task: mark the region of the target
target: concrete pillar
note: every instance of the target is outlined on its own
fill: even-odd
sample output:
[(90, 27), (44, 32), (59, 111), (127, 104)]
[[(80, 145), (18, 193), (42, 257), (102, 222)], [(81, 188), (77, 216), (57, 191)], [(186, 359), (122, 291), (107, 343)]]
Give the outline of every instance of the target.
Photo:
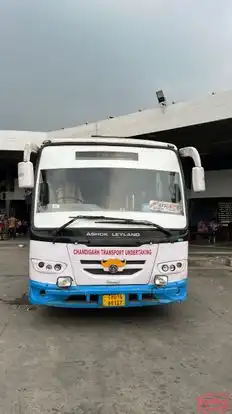
[(6, 213), (9, 217), (10, 211), (10, 200), (5, 200), (5, 207)]

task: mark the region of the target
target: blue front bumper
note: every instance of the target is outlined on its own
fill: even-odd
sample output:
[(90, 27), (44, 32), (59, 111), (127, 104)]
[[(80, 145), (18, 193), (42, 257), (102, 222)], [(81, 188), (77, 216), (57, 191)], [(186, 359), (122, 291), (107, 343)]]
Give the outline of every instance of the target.
[(125, 307), (133, 307), (152, 306), (186, 301), (187, 296), (187, 280), (183, 280), (178, 282), (174, 282), (170, 283), (165, 287), (158, 288), (153, 285), (138, 285), (104, 286), (75, 286), (65, 289), (59, 288), (55, 285), (51, 284), (42, 283), (30, 280), (29, 283), (29, 299), (32, 304), (38, 305), (71, 308), (102, 308), (104, 307), (102, 303), (103, 295), (125, 294), (126, 300)]

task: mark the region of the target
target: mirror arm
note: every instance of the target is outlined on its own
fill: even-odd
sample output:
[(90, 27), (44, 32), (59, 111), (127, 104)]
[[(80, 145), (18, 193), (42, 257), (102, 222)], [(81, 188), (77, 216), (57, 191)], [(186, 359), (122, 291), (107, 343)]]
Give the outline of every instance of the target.
[(180, 149), (179, 148), (179, 152), (182, 157), (188, 157), (192, 158), (192, 159), (194, 163), (195, 167), (202, 167), (201, 160), (199, 153), (195, 147), (185, 147)]
[(31, 153), (34, 152), (34, 153), (38, 152), (39, 148), (36, 144), (32, 143), (27, 143), (24, 148), (23, 159), (24, 162), (28, 162), (30, 161)]

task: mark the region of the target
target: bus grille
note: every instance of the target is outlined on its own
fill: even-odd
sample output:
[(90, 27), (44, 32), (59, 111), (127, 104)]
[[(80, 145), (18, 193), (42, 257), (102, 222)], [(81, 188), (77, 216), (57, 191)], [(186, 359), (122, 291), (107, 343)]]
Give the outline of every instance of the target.
[[(96, 275), (103, 275), (112, 274), (110, 271), (106, 270), (102, 267), (101, 262), (100, 260), (80, 260), (81, 265), (83, 265), (83, 270), (91, 274)], [(132, 275), (142, 270), (144, 265), (145, 265), (146, 261), (142, 260), (127, 260), (126, 263), (125, 268), (117, 272), (117, 276), (122, 275)], [(137, 267), (130, 267), (130, 265), (134, 265)]]

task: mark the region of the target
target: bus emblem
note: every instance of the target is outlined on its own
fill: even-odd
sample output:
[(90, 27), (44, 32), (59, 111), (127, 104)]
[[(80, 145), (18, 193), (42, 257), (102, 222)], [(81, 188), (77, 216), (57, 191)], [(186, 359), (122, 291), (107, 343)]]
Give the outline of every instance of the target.
[(115, 274), (121, 271), (122, 271), (126, 264), (126, 262), (125, 260), (123, 261), (119, 259), (109, 259), (107, 260), (102, 260), (101, 263), (102, 267), (103, 265), (104, 270), (112, 274)]

